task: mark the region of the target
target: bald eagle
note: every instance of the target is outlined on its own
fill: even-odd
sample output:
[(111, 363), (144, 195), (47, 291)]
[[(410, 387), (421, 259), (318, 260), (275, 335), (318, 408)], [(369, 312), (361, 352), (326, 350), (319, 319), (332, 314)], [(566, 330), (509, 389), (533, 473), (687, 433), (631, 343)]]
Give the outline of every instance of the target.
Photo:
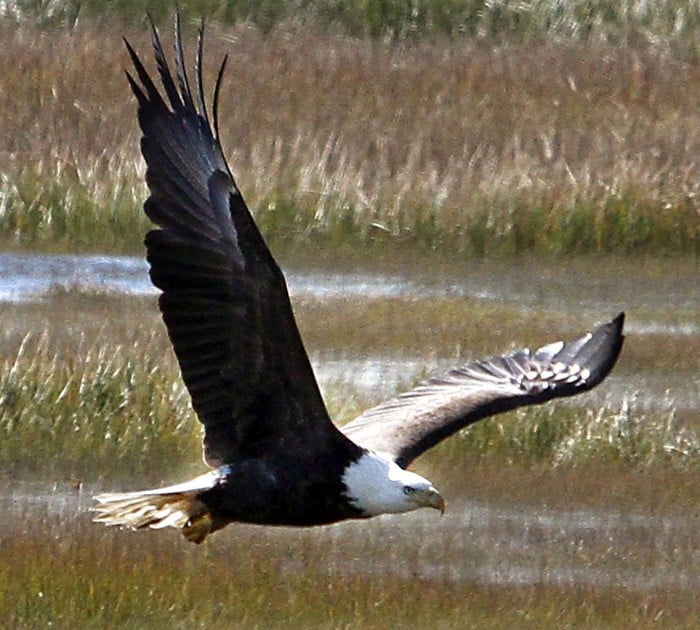
[(146, 180), (151, 193), (144, 205), (145, 214), (158, 226), (145, 237), (151, 282), (160, 289), (159, 306), (194, 408), (204, 428), (204, 461), (212, 470), (185, 483), (152, 490), (97, 495), (95, 521), (134, 528), (178, 527), (187, 539), (199, 544), (211, 533), (234, 521), (270, 525), (310, 526), (428, 507), (444, 511), (444, 499), (430, 481), (405, 469), (420, 454), (467, 425), (508, 410), (586, 391), (602, 381), (612, 368), (622, 347), (624, 313), (574, 341), (550, 343), (533, 352), (520, 350), (463, 365), (370, 410), (339, 429), (332, 423), (323, 401), (293, 315), (284, 277), (265, 243), (241, 195), (222, 152), (217, 115), (219, 95), (226, 57), (221, 65), (213, 93), (212, 119), (207, 112), (202, 85), (203, 24), (199, 30), (194, 92), (186, 71), (178, 17), (175, 19), (175, 80), (155, 28), (151, 22), (155, 59), (164, 94), (159, 90), (131, 45), (124, 40), (137, 76), (126, 75), (138, 102), (142, 154), (147, 165)]

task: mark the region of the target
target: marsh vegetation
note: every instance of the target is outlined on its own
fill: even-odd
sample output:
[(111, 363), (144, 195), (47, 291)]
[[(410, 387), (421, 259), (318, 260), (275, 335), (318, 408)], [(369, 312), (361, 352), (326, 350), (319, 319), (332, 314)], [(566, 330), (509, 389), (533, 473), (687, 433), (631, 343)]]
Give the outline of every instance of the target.
[[(574, 335), (608, 295), (609, 308), (628, 301), (638, 314), (629, 320), (630, 339), (613, 378), (586, 397), (492, 419), (444, 443), (416, 463), (416, 468), (433, 478), (450, 501), (447, 515), (438, 521), (419, 515), (307, 531), (231, 526), (202, 549), (192, 549), (174, 532), (135, 533), (106, 530), (89, 523), (89, 497), (99, 490), (172, 482), (200, 472), (200, 434), (152, 297), (60, 284), (1, 306), (0, 452), (5, 486), (1, 620), (16, 627), (76, 622), (98, 625), (233, 623), (243, 626), (330, 627), (359, 622), (373, 627), (518, 625), (536, 627), (664, 623), (691, 628), (698, 613), (697, 505), (700, 500), (698, 417), (698, 292), (692, 289), (695, 266), (673, 264), (677, 280), (669, 286), (659, 264), (645, 268), (607, 260), (602, 276), (580, 261), (548, 276), (548, 298), (537, 308), (528, 293), (545, 290), (537, 264), (514, 275), (508, 264), (454, 268), (450, 280), (441, 265), (395, 268), (383, 281), (360, 268), (335, 268), (326, 287), (319, 272), (307, 281), (293, 265), (289, 276), (300, 323), (333, 416), (342, 422), (368, 405), (444, 367), (511, 346), (536, 344), (555, 337)], [(502, 278), (497, 295), (483, 294), (479, 285), (492, 286), (491, 272)], [(663, 312), (650, 296), (676, 303)], [(451, 282), (448, 293), (434, 294), (438, 282)], [(657, 379), (649, 392), (640, 387), (652, 374)], [(578, 278), (574, 293), (565, 278)], [(454, 277), (469, 278), (466, 285), (455, 284)]]
[[(29, 293), (4, 286), (16, 252), (137, 252), (148, 225), (140, 208), (145, 195), (133, 101), (123, 78), (122, 33), (142, 52), (150, 48), (140, 2), (112, 3), (107, 14), (94, 2), (2, 3), (0, 109), (0, 247), (9, 251), (0, 272), (0, 564), (0, 626), (189, 627), (216, 624), (240, 627), (694, 627), (698, 619), (700, 467), (700, 318), (698, 176), (700, 77), (697, 10), (681, 2), (578, 3), (414, 2), (408, 15), (405, 2), (316, 2), (206, 3), (215, 20), (208, 29), (206, 82), (212, 85), (218, 59), (229, 52), (229, 77), (222, 94), (221, 122), (225, 151), (260, 225), (288, 271), (298, 319), (333, 418), (340, 421), (435, 372), (483, 355), (571, 336), (620, 310), (628, 310), (628, 342), (612, 377), (589, 395), (491, 419), (453, 438), (416, 462), (449, 500), (444, 519), (415, 515), (309, 530), (231, 526), (202, 548), (189, 547), (175, 532), (123, 533), (89, 524), (89, 496), (97, 491), (172, 482), (200, 472), (200, 434), (153, 298), (141, 289), (127, 295), (122, 278), (107, 287), (51, 267)], [(171, 4), (151, 2), (157, 20), (170, 14)], [(183, 2), (186, 17), (199, 16), (200, 3)], [(28, 253), (23, 268), (41, 268), (37, 257)]]
[[(375, 628), (494, 628), (630, 627), (694, 628), (698, 613), (697, 519), (667, 510), (663, 516), (652, 516), (644, 509), (597, 510), (523, 506), (507, 494), (502, 503), (475, 499), (454, 503), (446, 517), (425, 520), (420, 515), (310, 530), (235, 527), (202, 548), (186, 546), (173, 534), (118, 532), (91, 524), (85, 511), (87, 486), (82, 496), (63, 487), (53, 491), (34, 486), (30, 500), (18, 492), (0, 497), (0, 508), (12, 519), (4, 527), (2, 546), (0, 620), (9, 627), (129, 627), (184, 628), (205, 625), (250, 628), (316, 627), (329, 628), (360, 625)], [(552, 476), (525, 475), (531, 487), (544, 481), (543, 491), (553, 489)], [(511, 482), (497, 488), (504, 478), (493, 480), (478, 473), (473, 480), (507, 492)], [(645, 484), (665, 482), (661, 477), (646, 477)], [(584, 481), (601, 481), (584, 476)]]
[[(309, 242), (382, 250), (405, 246), (460, 258), (535, 253), (554, 255), (591, 252), (699, 254), (696, 160), (700, 138), (697, 108), (700, 70), (691, 34), (664, 45), (615, 46), (580, 38), (516, 40), (432, 37), (413, 40), (357, 39), (288, 21), (264, 35), (247, 21), (231, 26), (209, 25), (205, 82), (212, 87), (218, 61), (229, 53), (229, 74), (222, 93), (221, 121), (224, 149), (265, 234), (279, 249), (305, 249)], [(0, 47), (5, 69), (0, 79), (0, 107), (4, 120), (0, 150), (0, 237), (3, 247), (88, 251), (134, 251), (148, 226), (140, 208), (145, 191), (132, 98), (123, 75), (126, 63), (120, 38), (125, 31), (103, 21), (81, 20), (73, 26), (40, 27), (32, 20), (0, 20)], [(126, 31), (137, 50), (147, 51), (150, 45), (142, 20)]]

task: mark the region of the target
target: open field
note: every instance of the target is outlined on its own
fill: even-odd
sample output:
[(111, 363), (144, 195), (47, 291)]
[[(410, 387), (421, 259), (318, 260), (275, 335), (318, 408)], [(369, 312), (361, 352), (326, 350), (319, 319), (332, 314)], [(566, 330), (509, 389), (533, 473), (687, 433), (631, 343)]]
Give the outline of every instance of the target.
[[(209, 25), (205, 82), (212, 87), (217, 62), (228, 52), (230, 69), (222, 94), (221, 121), (224, 149), (265, 234), (280, 249), (304, 249), (310, 241), (335, 247), (363, 245), (373, 252), (416, 247), (440, 257), (504, 257), (531, 252), (553, 256), (586, 252), (699, 254), (697, 159), (700, 147), (700, 66), (689, 36), (670, 45), (615, 45), (572, 37), (498, 44), (494, 40), (433, 38), (399, 42), (371, 41), (307, 31), (292, 22), (265, 35), (246, 22), (232, 27)], [(129, 65), (119, 37), (125, 34), (150, 63), (150, 45), (142, 24), (81, 20), (71, 29), (0, 20), (0, 47), (5, 69), (0, 78), (0, 111), (4, 121), (0, 134), (0, 245), (5, 248), (83, 251), (134, 251), (148, 225), (139, 208), (145, 196), (134, 103), (122, 71)], [(186, 39), (192, 52), (195, 28), (188, 22)]]
[[(126, 533), (91, 524), (86, 510), (95, 491), (137, 488), (180, 480), (201, 472), (199, 434), (152, 296), (130, 296), (83, 286), (72, 273), (36, 295), (0, 304), (0, 454), (4, 492), (0, 497), (0, 625), (18, 627), (55, 626), (189, 627), (214, 623), (244, 627), (533, 627), (693, 627), (698, 619), (700, 463), (698, 392), (700, 311), (696, 262), (660, 259), (630, 262), (599, 257), (554, 263), (456, 263), (376, 261), (375, 275), (351, 260), (337, 269), (316, 259), (316, 275), (329, 274), (330, 284), (298, 280), (309, 260), (288, 267), (299, 320), (333, 416), (342, 420), (433, 370), (510, 347), (572, 336), (622, 307), (629, 311), (627, 345), (612, 377), (590, 394), (545, 407), (496, 417), (446, 442), (416, 462), (415, 468), (437, 483), (449, 503), (445, 518), (419, 514), (307, 531), (231, 526), (197, 549), (174, 532)], [(373, 359), (381, 366), (366, 388)], [(24, 266), (37, 267), (36, 257), (24, 256)]]

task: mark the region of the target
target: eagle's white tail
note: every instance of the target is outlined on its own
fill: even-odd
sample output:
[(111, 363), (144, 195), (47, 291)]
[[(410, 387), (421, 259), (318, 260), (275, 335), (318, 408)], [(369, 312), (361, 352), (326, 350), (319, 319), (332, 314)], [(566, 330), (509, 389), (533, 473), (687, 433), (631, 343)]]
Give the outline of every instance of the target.
[(136, 529), (149, 528), (158, 529), (170, 526), (181, 529), (183, 534), (190, 542), (201, 543), (208, 534), (223, 526), (215, 521), (206, 505), (197, 496), (215, 485), (220, 476), (215, 470), (188, 482), (158, 489), (124, 493), (105, 493), (94, 497), (98, 504), (91, 509), (98, 515), (92, 520), (111, 526), (118, 525)]

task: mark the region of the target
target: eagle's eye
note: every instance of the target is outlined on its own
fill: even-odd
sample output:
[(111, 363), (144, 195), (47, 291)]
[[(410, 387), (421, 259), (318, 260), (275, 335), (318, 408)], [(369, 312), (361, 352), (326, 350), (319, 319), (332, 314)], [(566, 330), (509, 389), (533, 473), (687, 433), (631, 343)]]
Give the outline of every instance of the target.
[(404, 486), (403, 489), (404, 494), (409, 495), (410, 495), (416, 492), (416, 488), (409, 486)]

